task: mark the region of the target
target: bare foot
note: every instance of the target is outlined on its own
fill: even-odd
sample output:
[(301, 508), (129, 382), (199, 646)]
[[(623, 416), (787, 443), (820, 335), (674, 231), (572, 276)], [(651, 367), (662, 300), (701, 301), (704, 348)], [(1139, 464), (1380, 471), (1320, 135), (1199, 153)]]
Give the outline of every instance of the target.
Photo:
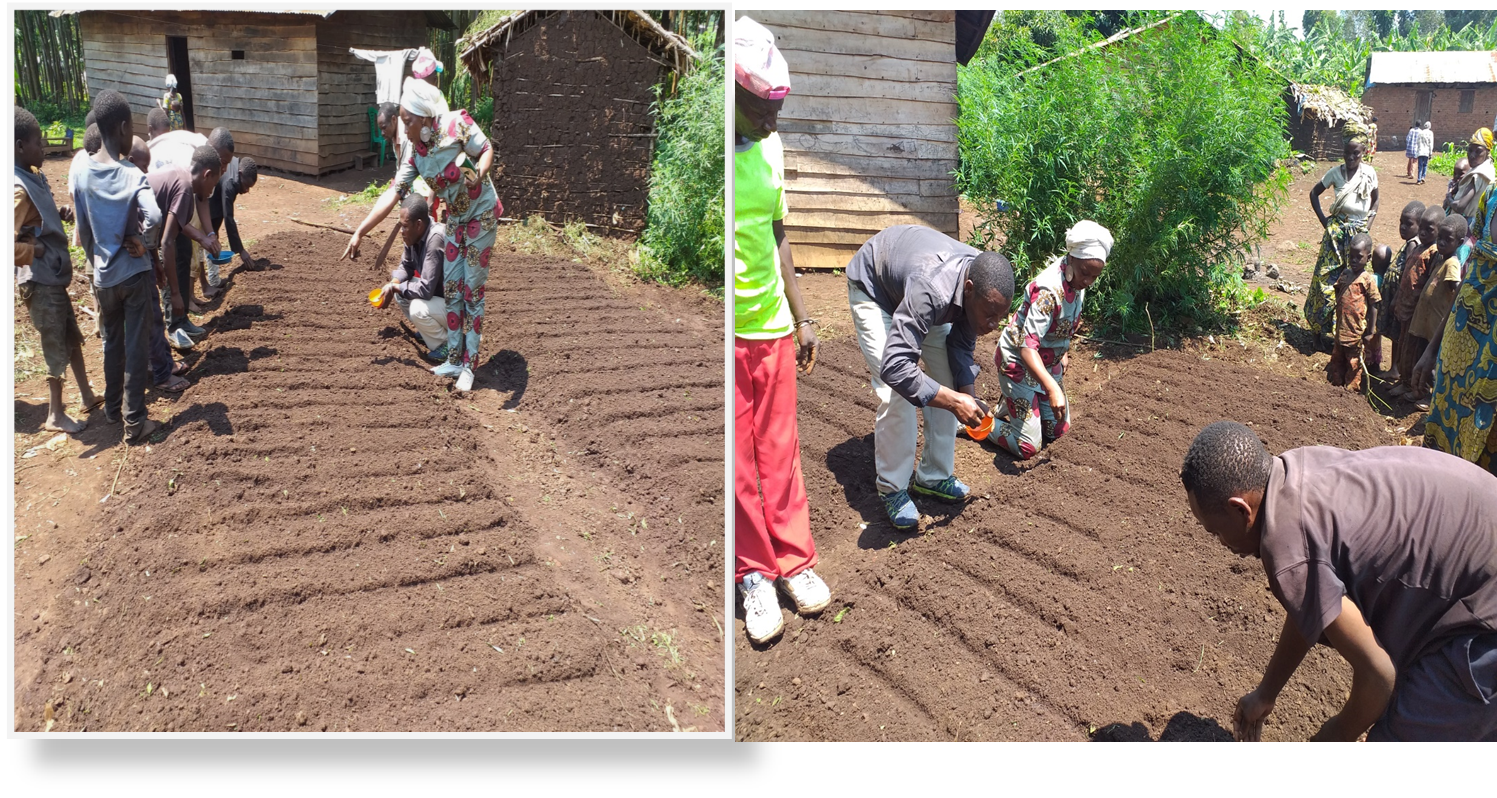
[(68, 434), (76, 434), (84, 430), (87, 425), (86, 421), (77, 421), (72, 419), (65, 414), (59, 414), (55, 416), (49, 416), (43, 425), (43, 429), (56, 432), (62, 432)]
[(97, 394), (93, 394), (89, 397), (81, 398), (84, 414), (88, 414), (102, 406), (104, 401), (102, 395)]
[(191, 301), (188, 306), (188, 312), (195, 315), (201, 315), (204, 311), (203, 307), (195, 301)]

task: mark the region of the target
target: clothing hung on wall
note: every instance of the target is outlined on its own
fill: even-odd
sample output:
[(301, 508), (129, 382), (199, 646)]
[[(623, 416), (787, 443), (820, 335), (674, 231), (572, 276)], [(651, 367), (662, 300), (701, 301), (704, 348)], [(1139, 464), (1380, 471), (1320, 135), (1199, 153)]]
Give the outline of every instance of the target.
[(402, 50), (384, 51), (363, 50), (351, 47), (349, 52), (359, 58), (374, 63), (377, 83), (375, 104), (399, 103), (405, 64), (419, 52), (419, 48), (410, 48)]

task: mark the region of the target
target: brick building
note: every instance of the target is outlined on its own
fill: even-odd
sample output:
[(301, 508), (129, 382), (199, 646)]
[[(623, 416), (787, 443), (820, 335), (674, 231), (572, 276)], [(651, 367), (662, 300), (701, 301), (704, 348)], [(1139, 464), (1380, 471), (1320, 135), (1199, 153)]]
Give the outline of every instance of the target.
[(1379, 118), (1379, 149), (1383, 151), (1403, 151), (1410, 122), (1431, 121), (1437, 152), (1449, 141), (1460, 149), (1478, 127), (1492, 127), (1497, 116), (1497, 51), (1471, 52), (1381, 52), (1370, 55), (1365, 90), (1361, 99)]

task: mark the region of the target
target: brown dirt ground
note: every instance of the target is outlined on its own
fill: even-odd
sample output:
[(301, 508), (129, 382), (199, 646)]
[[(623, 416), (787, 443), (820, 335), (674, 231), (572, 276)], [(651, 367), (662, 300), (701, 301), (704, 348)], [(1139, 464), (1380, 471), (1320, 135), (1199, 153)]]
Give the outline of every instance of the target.
[[(1313, 351), (1299, 314), (1304, 294), (1279, 294), (1246, 316), (1237, 335), (1187, 341), (1169, 350), (1083, 342), (1073, 350), (1068, 392), (1074, 399), (1072, 432), (1029, 463), (1018, 463), (988, 444), (958, 438), (957, 474), (972, 486), (975, 499), (963, 507), (916, 500), (924, 516), (917, 534), (898, 533), (888, 524), (874, 490), (872, 416), (876, 406), (846, 310), (845, 277), (822, 273), (799, 277), (811, 314), (823, 320), (823, 349), (814, 373), (798, 382), (802, 455), (822, 573), (834, 591), (833, 605), (819, 619), (790, 618), (783, 639), (761, 649), (750, 645), (736, 623), (736, 729), (744, 740), (1227, 740), (1236, 699), (1256, 685), (1284, 619), (1256, 560), (1239, 559), (1206, 535), (1192, 519), (1176, 476), (1185, 451), (1201, 426), (1226, 417), (1253, 425), (1273, 451), (1319, 443), (1355, 449), (1404, 442), (1419, 416), (1407, 402), (1386, 408), (1325, 383), (1326, 353)], [(1333, 650), (1317, 646), (1286, 689), (1264, 734), (1268, 739), (1305, 739), (1338, 708), (1350, 686), (1350, 669)], [(1264, 262), (1279, 262), (1288, 281), (1307, 284), (1320, 236), (1306, 197), (1321, 168), (1295, 181), (1282, 218), (1262, 250)], [(1382, 214), (1374, 225), (1375, 241), (1394, 243), (1398, 211), (1409, 199), (1438, 200), (1444, 179), (1418, 187), (1402, 179), (1382, 173)], [(983, 396), (998, 395), (990, 367), (978, 381)], [(979, 356), (991, 359), (992, 339), (984, 339)]]
[[(260, 213), (353, 226), (368, 206), (329, 207), (327, 188), (270, 175), (239, 211), (258, 267), (236, 271), (230, 291), (200, 320), (211, 332), (190, 359), (192, 387), (178, 397), (150, 395), (152, 417), (171, 423), (150, 447), (118, 448), (119, 428), (95, 414), (87, 431), (29, 459), (20, 454), (54, 437), (40, 432), (46, 385), (34, 377), (16, 384), (16, 730), (602, 730), (659, 731), (724, 729), (721, 304), (686, 292), (641, 285), (561, 245), (506, 228), (516, 243), (490, 275), (484, 359), (474, 391), (463, 397), (425, 370), (418, 341), (394, 313), (369, 308), (362, 294), (381, 280), (367, 253), (359, 265), (334, 265), (346, 239), (287, 222), (260, 223)], [(355, 172), (333, 177), (355, 191), (374, 177)], [(86, 356), (99, 386), (99, 342), (91, 337)]]

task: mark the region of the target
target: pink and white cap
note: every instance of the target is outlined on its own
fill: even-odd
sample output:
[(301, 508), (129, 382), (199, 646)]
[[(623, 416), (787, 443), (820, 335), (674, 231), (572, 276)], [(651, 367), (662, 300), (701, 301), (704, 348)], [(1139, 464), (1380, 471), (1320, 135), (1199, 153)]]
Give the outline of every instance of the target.
[(425, 79), (435, 72), (443, 71), (443, 63), (436, 59), (434, 53), (423, 46), (418, 52), (412, 68), (412, 73), (414, 77)]
[(779, 50), (774, 43), (774, 35), (762, 25), (745, 15), (734, 21), (734, 44), (735, 78), (737, 83), (757, 96), (767, 100), (781, 100), (790, 92), (790, 80), (788, 66)]

